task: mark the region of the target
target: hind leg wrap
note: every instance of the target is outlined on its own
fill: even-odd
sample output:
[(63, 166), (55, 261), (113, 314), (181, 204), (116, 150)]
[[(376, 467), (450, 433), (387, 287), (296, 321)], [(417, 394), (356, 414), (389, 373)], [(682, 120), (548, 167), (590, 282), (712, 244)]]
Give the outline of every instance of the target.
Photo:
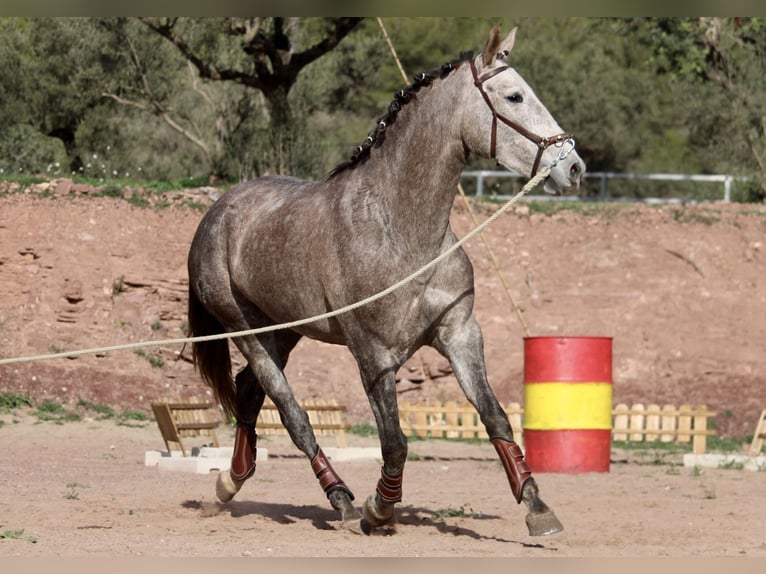
[(317, 453), (311, 461), (311, 467), (320, 483), (320, 485), (329, 498), (330, 493), (335, 490), (341, 490), (347, 493), (352, 501), (354, 499), (354, 495), (346, 484), (335, 471), (329, 462), (321, 447), (317, 447)]
[(529, 467), (520, 448), (517, 443), (499, 437), (490, 439), (500, 458), (507, 475), (511, 488), (512, 492), (518, 503), (522, 500), (523, 487), (525, 482), (531, 477), (531, 472)]
[(255, 425), (246, 423), (238, 422), (236, 426), (234, 451), (232, 457), (230, 474), (235, 481), (243, 481), (249, 478), (255, 473), (257, 450), (256, 446), (257, 442), (257, 435), (255, 431)]
[(219, 473), (216, 485), (216, 492), (219, 499), (223, 502), (229, 502), (241, 488), (244, 482), (255, 473), (256, 445), (257, 438), (254, 425), (237, 422), (235, 434), (235, 444), (230, 469)]

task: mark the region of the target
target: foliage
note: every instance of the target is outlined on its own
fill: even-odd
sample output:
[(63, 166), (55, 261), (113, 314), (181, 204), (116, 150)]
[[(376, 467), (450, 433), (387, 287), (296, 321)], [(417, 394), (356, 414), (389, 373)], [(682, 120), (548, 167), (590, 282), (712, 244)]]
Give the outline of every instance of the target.
[(143, 349), (138, 349), (133, 352), (139, 356), (147, 359), (151, 366), (157, 368), (164, 366), (164, 361), (161, 356), (148, 353)]
[(77, 482), (71, 482), (66, 485), (68, 491), (64, 494), (63, 498), (67, 500), (79, 500), (79, 494), (78, 488), (88, 488), (88, 486)]
[(32, 406), (32, 402), (28, 395), (20, 395), (20, 394), (8, 391), (0, 392), (0, 413), (8, 413), (19, 408), (27, 406)]
[[(317, 179), (347, 157), (404, 83), (376, 19), (292, 18), (123, 18), (0, 18), (0, 176), (40, 173), (117, 180), (177, 180), (188, 177), (231, 181), (279, 171)], [(718, 173), (759, 177), (760, 188), (743, 188), (736, 199), (762, 202), (766, 189), (766, 67), (766, 20), (759, 18), (386, 18), (382, 19), (408, 77), (458, 56), (461, 52), (481, 50), (491, 25), (520, 26), (510, 63), (527, 79), (564, 128), (576, 134), (578, 149), (591, 171)], [(492, 163), (470, 157), (469, 168), (494, 167)]]
[(61, 405), (51, 400), (45, 400), (39, 405), (34, 413), (40, 421), (47, 422), (53, 422), (57, 424), (62, 424), (66, 422), (74, 422), (79, 421), (83, 418), (77, 413), (68, 411)]
[(378, 432), (376, 426), (368, 423), (362, 423), (351, 426), (350, 433), (359, 436), (364, 437), (377, 436)]
[(668, 74), (677, 85), (683, 86), (691, 96), (686, 99), (687, 107), (681, 118), (690, 128), (689, 143), (699, 149), (701, 158), (710, 170), (738, 174), (756, 174), (761, 183), (761, 194), (748, 194), (748, 198), (762, 202), (766, 186), (766, 103), (761, 96), (766, 86), (766, 20), (759, 18), (739, 18), (675, 18), (639, 19), (634, 23), (637, 39), (652, 49), (651, 63), (658, 75)]
[(447, 518), (469, 518), (473, 519), (482, 517), (482, 513), (473, 511), (470, 507), (462, 506), (456, 509), (450, 506), (445, 509), (437, 510), (433, 515), (433, 519), (438, 522), (442, 522)]
[(0, 533), (0, 540), (4, 539), (8, 539), (23, 540), (27, 542), (33, 543), (37, 543), (37, 538), (33, 536), (28, 536), (24, 537), (25, 529), (19, 529), (17, 530), (6, 530)]
[(90, 402), (83, 399), (79, 399), (77, 405), (77, 406), (89, 411), (91, 411), (97, 414), (99, 419), (112, 419), (115, 415), (114, 409), (108, 406), (104, 405), (95, 404)]
[[(257, 17), (253, 18), (138, 18), (141, 23), (174, 46), (200, 78), (205, 81), (243, 86), (247, 89), (233, 106), (216, 112), (219, 139), (236, 135), (227, 119), (234, 115), (236, 129), (252, 125), (248, 120), (255, 116), (254, 91), (259, 92), (263, 105), (261, 111), (263, 123), (257, 134), (263, 145), (254, 167), (259, 172), (304, 174), (306, 167), (302, 162), (300, 142), (304, 141), (300, 114), (296, 115), (289, 94), (303, 69), (334, 48), (356, 27), (361, 18), (307, 18)], [(144, 88), (144, 95), (153, 109), (158, 110), (157, 98)], [(145, 73), (141, 67), (142, 86), (146, 86)], [(195, 140), (194, 136), (184, 129), (185, 137)], [(162, 108), (160, 115), (167, 119), (168, 111)], [(208, 95), (205, 99), (212, 104), (216, 101)]]
[(36, 406), (29, 396), (6, 391), (0, 394), (0, 414), (10, 413), (20, 408), (28, 407), (36, 409), (31, 413), (41, 422), (52, 422), (58, 424), (81, 421), (85, 415), (91, 418), (94, 414), (97, 420), (112, 420), (120, 426), (133, 426), (140, 427), (149, 419), (144, 411), (130, 410), (117, 414), (113, 407), (91, 402), (81, 398), (77, 402), (74, 410), (69, 409), (51, 399), (46, 399)]

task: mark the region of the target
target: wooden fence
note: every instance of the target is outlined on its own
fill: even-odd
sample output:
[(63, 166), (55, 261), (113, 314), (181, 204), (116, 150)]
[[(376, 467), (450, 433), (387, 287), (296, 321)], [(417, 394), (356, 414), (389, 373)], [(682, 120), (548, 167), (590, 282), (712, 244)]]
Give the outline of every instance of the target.
[[(484, 426), (479, 419), (477, 411), (468, 403), (452, 402), (432, 404), (401, 402), (399, 406), (400, 423), (405, 436), (440, 438), (457, 438), (466, 439), (479, 438), (484, 439), (488, 438)], [(522, 418), (523, 410), (519, 404), (513, 402), (503, 407), (508, 417), (516, 439), (523, 448), (522, 429)]]
[[(705, 453), (707, 436), (715, 435), (715, 431), (707, 429), (708, 419), (717, 415), (702, 405), (693, 408), (687, 404), (677, 408), (671, 404), (666, 406), (636, 404), (630, 407), (619, 403), (613, 410), (613, 440), (650, 443), (656, 441), (686, 443), (691, 441), (694, 454)], [(431, 404), (402, 402), (399, 406), (400, 422), (405, 436), (441, 438), (489, 438), (476, 411), (470, 404), (453, 402)], [(523, 410), (518, 403), (509, 403), (504, 409), (508, 416), (516, 439), (523, 447)]]
[[(344, 414), (348, 407), (339, 404), (334, 400), (314, 400), (299, 402), (307, 413), (315, 433), (317, 436), (330, 435), (335, 436), (338, 448), (348, 446), (345, 432), (352, 426), (344, 421)], [(265, 435), (286, 435), (287, 431), (282, 424), (278, 411), (273, 403), (267, 401), (263, 406), (256, 425), (256, 430)]]
[(692, 449), (694, 454), (703, 454), (706, 449), (706, 437), (716, 434), (714, 430), (708, 430), (708, 419), (714, 417), (716, 413), (708, 410), (704, 404), (693, 408), (689, 404), (678, 407), (671, 405), (660, 406), (655, 404), (645, 406), (639, 403), (629, 407), (624, 404), (618, 404), (613, 411), (613, 439), (619, 441), (638, 442), (642, 441), (649, 442), (668, 442), (687, 443), (692, 441)]

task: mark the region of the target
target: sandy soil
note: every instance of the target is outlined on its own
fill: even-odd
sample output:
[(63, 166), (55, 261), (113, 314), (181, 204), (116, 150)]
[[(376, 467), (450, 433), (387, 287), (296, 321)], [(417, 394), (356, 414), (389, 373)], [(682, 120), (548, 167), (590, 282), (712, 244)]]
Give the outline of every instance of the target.
[[(269, 556), (273, 555), (436, 556), (702, 556), (766, 554), (766, 530), (762, 529), (766, 484), (763, 473), (717, 469), (702, 472), (617, 454), (609, 474), (537, 476), (544, 497), (567, 527), (565, 533), (546, 539), (531, 539), (491, 447), (430, 441), (411, 443), (419, 458), (407, 464), (404, 499), (395, 526), (366, 539), (342, 531), (306, 463), (290, 444), (265, 444), (273, 455), (229, 507), (218, 507), (214, 500), (214, 477), (161, 472), (143, 465), (144, 451), (163, 447), (155, 424), (137, 430), (103, 420), (57, 425), (20, 412), (4, 416), (0, 436), (5, 461), (0, 466), (0, 536), (0, 556)], [(613, 336), (615, 403), (704, 404), (715, 411), (718, 434), (740, 437), (753, 433), (756, 417), (766, 405), (766, 245), (766, 208), (762, 205), (709, 204), (697, 206), (610, 206), (597, 212), (544, 215), (519, 205), (486, 233), (533, 334)], [(160, 209), (136, 208), (123, 201), (93, 197), (54, 182), (48, 188), (0, 196), (0, 357), (10, 357), (182, 336), (185, 328), (186, 252), (202, 212), (183, 203), (210, 203), (210, 190), (187, 190), (152, 199), (172, 204)], [(34, 363), (0, 366), (0, 390), (28, 394), (37, 404), (48, 398), (72, 408), (79, 401), (147, 412), (151, 399), (205, 394), (188, 360), (188, 349), (170, 346)], [(523, 331), (480, 241), (467, 246), (476, 270), (476, 314), (483, 328), (490, 381), (501, 401), (522, 401)], [(302, 340), (291, 358), (287, 374), (299, 399), (336, 398), (348, 407), (349, 423), (372, 422), (352, 358), (344, 349)], [(400, 395), (408, 401), (462, 398), (445, 360), (429, 349), (419, 352), (400, 372)], [(375, 488), (379, 463), (363, 461), (336, 465), (361, 502)], [(452, 222), (459, 236), (471, 228), (470, 219), (458, 204)]]
[[(4, 464), (0, 473), (0, 532), (24, 530), (14, 538), (0, 539), (0, 556), (125, 557), (156, 556), (181, 557), (355, 556), (422, 557), (466, 556), (479, 557), (739, 556), (766, 557), (766, 531), (762, 527), (766, 484), (762, 472), (725, 469), (692, 469), (677, 465), (616, 453), (610, 472), (573, 475), (538, 474), (542, 496), (563, 522), (566, 531), (550, 537), (530, 538), (525, 527), (523, 507), (516, 505), (492, 446), (441, 441), (411, 442), (412, 459), (405, 469), (404, 500), (399, 506), (395, 524), (364, 537), (344, 531), (311, 472), (308, 462), (282, 437), (261, 438), (259, 444), (269, 450), (269, 459), (258, 463), (257, 473), (230, 504), (222, 505), (214, 499), (215, 476), (163, 471), (143, 465), (145, 450), (163, 447), (155, 425), (132, 429), (107, 421), (39, 425), (35, 416), (5, 416), (2, 429)], [(334, 464), (361, 502), (373, 490), (379, 474), (378, 460), (339, 461)], [(355, 437), (355, 446), (369, 441)]]

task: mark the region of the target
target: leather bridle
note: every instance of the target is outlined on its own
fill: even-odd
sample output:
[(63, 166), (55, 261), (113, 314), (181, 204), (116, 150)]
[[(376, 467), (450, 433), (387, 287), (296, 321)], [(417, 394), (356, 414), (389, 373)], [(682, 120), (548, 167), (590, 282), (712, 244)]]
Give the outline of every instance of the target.
[(567, 140), (572, 140), (573, 147), (573, 134), (564, 132), (554, 136), (546, 137), (539, 136), (504, 116), (497, 113), (488, 95), (483, 87), (483, 83), (509, 68), (511, 66), (501, 66), (490, 71), (481, 76), (478, 75), (474, 59), (470, 59), (470, 62), (474, 83), (492, 112), (492, 126), (490, 148), (490, 156), (493, 160), (496, 157), (497, 123), (498, 119), (531, 141), (539, 148), (535, 159), (530, 177), (534, 177), (538, 170), (542, 155), (546, 149), (552, 145), (562, 146)]

